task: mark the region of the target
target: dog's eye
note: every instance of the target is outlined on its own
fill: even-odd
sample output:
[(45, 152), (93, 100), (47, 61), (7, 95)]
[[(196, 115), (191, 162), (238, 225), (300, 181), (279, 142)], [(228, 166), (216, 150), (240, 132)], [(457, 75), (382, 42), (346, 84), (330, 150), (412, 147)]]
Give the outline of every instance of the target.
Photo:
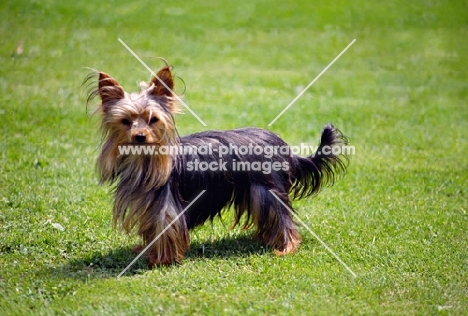
[(151, 117), (150, 121), (149, 119), (149, 124), (153, 124), (157, 122), (159, 119), (156, 117)]
[(121, 123), (127, 126), (130, 126), (131, 125), (131, 121), (127, 119), (125, 119), (125, 118), (121, 120)]

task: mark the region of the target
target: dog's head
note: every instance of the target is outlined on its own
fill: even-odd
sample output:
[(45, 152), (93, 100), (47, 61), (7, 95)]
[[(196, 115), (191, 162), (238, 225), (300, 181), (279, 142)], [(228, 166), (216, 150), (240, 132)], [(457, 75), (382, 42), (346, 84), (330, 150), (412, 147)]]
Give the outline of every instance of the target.
[(103, 72), (99, 72), (98, 83), (98, 87), (90, 95), (90, 99), (94, 96), (98, 95), (102, 101), (97, 110), (101, 115), (102, 119), (102, 127), (105, 137), (111, 137), (114, 143), (121, 144), (141, 144), (164, 145), (171, 143), (176, 134), (173, 115), (180, 112), (174, 92), (174, 82), (170, 66), (166, 66), (157, 73), (148, 84), (140, 84), (141, 92), (127, 93), (114, 78)]
[(88, 103), (94, 96), (100, 96), (101, 102), (95, 112), (101, 115), (102, 147), (97, 162), (97, 166), (101, 176), (101, 183), (108, 181), (114, 182), (118, 177), (124, 177), (136, 182), (132, 185), (140, 185), (145, 182), (148, 187), (158, 187), (165, 184), (170, 177), (174, 158), (168, 155), (160, 155), (145, 151), (127, 152), (125, 148), (144, 149), (147, 145), (149, 150), (161, 146), (172, 146), (178, 143), (177, 133), (174, 120), (174, 114), (181, 112), (177, 102), (178, 97), (174, 93), (174, 81), (170, 66), (166, 66), (157, 72), (148, 84), (140, 84), (140, 92), (127, 93), (114, 78), (103, 72), (97, 72), (87, 77), (87, 81), (98, 75), (97, 87), (92, 90), (88, 97)]

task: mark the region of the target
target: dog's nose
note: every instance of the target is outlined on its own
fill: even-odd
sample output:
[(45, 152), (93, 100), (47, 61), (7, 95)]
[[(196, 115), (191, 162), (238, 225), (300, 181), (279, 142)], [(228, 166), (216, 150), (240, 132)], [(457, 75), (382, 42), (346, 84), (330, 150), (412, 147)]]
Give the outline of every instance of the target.
[(136, 142), (141, 143), (145, 143), (146, 139), (146, 136), (142, 134), (138, 134), (134, 136), (136, 137), (135, 138)]

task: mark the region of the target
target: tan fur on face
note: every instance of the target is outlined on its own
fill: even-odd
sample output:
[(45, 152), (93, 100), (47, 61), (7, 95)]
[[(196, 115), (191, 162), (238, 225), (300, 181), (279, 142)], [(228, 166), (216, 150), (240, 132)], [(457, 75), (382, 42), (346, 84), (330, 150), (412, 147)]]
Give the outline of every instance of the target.
[[(103, 134), (103, 141), (102, 150), (97, 163), (98, 168), (101, 174), (101, 182), (116, 181), (116, 175), (124, 170), (123, 166), (129, 164), (123, 160), (129, 159), (134, 166), (140, 166), (136, 172), (140, 174), (144, 172), (151, 175), (147, 185), (156, 188), (166, 183), (172, 169), (172, 161), (170, 157), (156, 155), (152, 157), (139, 156), (129, 157), (122, 157), (119, 150), (119, 146), (126, 145), (152, 145), (159, 146), (163, 145), (170, 146), (177, 142), (177, 132), (174, 125), (173, 115), (180, 112), (173, 94), (174, 85), (169, 67), (165, 67), (157, 73), (158, 79), (154, 77), (149, 84), (149, 88), (137, 93), (126, 93), (116, 80), (104, 73), (99, 73), (99, 82), (97, 91), (93, 92), (101, 97), (102, 102), (98, 110), (102, 117), (101, 129)], [(145, 142), (141, 143), (136, 141), (137, 134), (145, 136)], [(152, 170), (142, 170), (146, 168)]]

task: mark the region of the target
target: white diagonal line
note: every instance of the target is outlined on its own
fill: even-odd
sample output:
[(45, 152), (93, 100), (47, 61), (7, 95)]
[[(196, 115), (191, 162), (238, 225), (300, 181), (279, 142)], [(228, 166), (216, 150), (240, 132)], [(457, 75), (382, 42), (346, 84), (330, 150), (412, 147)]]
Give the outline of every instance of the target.
[(136, 257), (117, 277), (118, 278), (119, 278), (137, 261), (165, 232), (183, 215), (190, 207), (194, 202), (198, 200), (198, 199), (202, 194), (206, 192), (206, 190), (202, 190), (198, 196), (188, 205), (184, 208), (182, 212), (177, 216), (168, 224), (166, 228), (165, 228), (147, 245)]
[(148, 67), (134, 51), (119, 38), (118, 37), (118, 41), (139, 61), (152, 75), (158, 79), (161, 84), (172, 93), (179, 102), (197, 119), (202, 125), (206, 127), (207, 125), (204, 121), (200, 119), (200, 118), (183, 100), (178, 96), (156, 75), (152, 69)]
[(283, 202), (273, 191), (274, 190), (269, 190), (269, 191), (283, 206), (289, 210), (291, 214), (293, 214), (298, 221), (319, 241), (325, 249), (335, 257), (354, 277), (358, 277), (357, 276), (339, 257), (339, 256), (334, 253), (317, 235), (299, 218), (296, 213)]
[(307, 85), (307, 87), (302, 90), (286, 107), (283, 111), (278, 114), (275, 119), (274, 119), (267, 125), (270, 126), (275, 123), (277, 119), (285, 113), (302, 95), (320, 78), (322, 74), (326, 72), (335, 62), (337, 60), (342, 56), (351, 45), (353, 45), (356, 40), (355, 38), (334, 60), (313, 80)]

